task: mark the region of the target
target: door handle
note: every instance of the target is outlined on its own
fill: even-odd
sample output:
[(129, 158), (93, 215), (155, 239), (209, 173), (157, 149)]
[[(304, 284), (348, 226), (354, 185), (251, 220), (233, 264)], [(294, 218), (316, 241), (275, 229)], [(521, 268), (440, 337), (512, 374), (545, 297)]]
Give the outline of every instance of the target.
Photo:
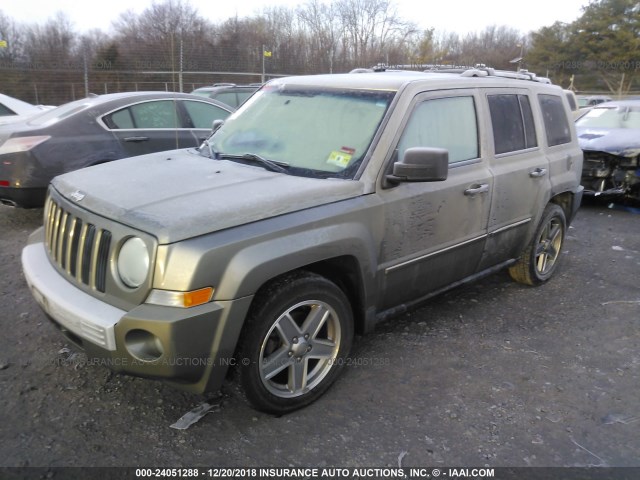
[(478, 194), (485, 193), (489, 191), (489, 185), (487, 184), (477, 184), (467, 189), (463, 192), (467, 196), (474, 196)]
[(129, 142), (139, 142), (148, 141), (149, 139), (149, 137), (139, 136), (136, 136), (132, 137), (126, 137), (125, 136), (124, 141)]
[(529, 172), (529, 176), (533, 178), (537, 178), (545, 176), (547, 173), (547, 169), (543, 168), (537, 168)]

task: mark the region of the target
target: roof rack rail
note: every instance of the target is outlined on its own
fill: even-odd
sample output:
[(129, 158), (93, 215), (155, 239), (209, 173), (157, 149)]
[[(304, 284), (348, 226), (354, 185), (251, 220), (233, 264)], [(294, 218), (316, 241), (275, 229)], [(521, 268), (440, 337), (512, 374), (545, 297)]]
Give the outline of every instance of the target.
[(536, 74), (525, 69), (521, 69), (514, 71), (497, 70), (486, 66), (480, 63), (473, 68), (466, 71), (461, 74), (463, 76), (492, 76), (504, 78), (509, 78), (522, 80), (526, 80), (549, 84), (551, 83), (550, 79), (543, 77), (538, 77)]
[(441, 66), (424, 70), (427, 72), (460, 73), (461, 76), (466, 77), (495, 77), (508, 78), (533, 81), (548, 84), (552, 84), (551, 80), (545, 77), (539, 77), (534, 73), (524, 69), (521, 69), (517, 71), (496, 70), (483, 64), (478, 64), (473, 67), (454, 66), (450, 67), (443, 67)]
[[(539, 77), (534, 73), (524, 69), (516, 71), (499, 70), (489, 67), (484, 64), (477, 64), (472, 67), (468, 66), (454, 65), (432, 65), (422, 71), (425, 73), (457, 73), (464, 77), (498, 77), (534, 81), (539, 83), (552, 84), (551, 79), (544, 77)], [(391, 67), (384, 64), (379, 64), (369, 68), (355, 68), (348, 73), (395, 72), (408, 71)]]
[(391, 66), (384, 64), (380, 63), (368, 68), (361, 67), (352, 69), (349, 73), (362, 73), (383, 72), (401, 72), (406, 70), (397, 67)]
[(434, 65), (430, 65), (422, 71), (426, 73), (431, 73), (435, 72), (442, 73), (461, 73), (467, 70), (474, 68), (470, 66), (464, 65), (446, 65), (436, 64)]

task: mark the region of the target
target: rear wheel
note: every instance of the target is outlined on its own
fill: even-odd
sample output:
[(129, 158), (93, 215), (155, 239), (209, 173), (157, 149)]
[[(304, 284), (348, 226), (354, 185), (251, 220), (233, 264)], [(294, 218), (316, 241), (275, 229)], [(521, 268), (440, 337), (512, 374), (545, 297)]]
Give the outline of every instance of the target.
[(566, 231), (566, 219), (563, 209), (555, 204), (548, 204), (544, 211), (542, 217), (531, 242), (514, 265), (509, 268), (510, 275), (516, 282), (532, 285), (539, 285), (549, 280), (557, 268)]
[(309, 272), (297, 272), (276, 280), (257, 295), (241, 336), (238, 353), (239, 377), (240, 386), (249, 402), (259, 410), (277, 414), (283, 414), (308, 405), (325, 392), (337, 377), (351, 346), (353, 335), (353, 316), (348, 300), (339, 287), (325, 278)]

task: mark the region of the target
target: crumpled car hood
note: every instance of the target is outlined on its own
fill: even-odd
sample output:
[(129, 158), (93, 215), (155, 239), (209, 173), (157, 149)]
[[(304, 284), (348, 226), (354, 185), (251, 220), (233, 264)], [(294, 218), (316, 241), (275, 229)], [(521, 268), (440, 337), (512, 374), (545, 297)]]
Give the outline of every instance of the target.
[(364, 190), (362, 182), (350, 180), (306, 178), (267, 171), (260, 166), (244, 165), (229, 161), (214, 160), (201, 156), (194, 150), (178, 150), (129, 158), (71, 172), (54, 178), (52, 184), (58, 192), (88, 210), (156, 236), (161, 244), (171, 243), (223, 229), (362, 195)]
[(587, 128), (577, 128), (577, 134), (580, 146), (584, 150), (605, 152), (614, 155), (626, 157), (634, 157), (640, 154), (640, 131), (637, 129), (609, 129)]

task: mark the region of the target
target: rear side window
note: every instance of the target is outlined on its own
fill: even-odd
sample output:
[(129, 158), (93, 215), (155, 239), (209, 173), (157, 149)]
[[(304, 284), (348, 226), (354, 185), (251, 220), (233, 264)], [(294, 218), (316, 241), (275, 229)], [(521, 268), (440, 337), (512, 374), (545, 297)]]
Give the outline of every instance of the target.
[(223, 120), (227, 118), (229, 114), (227, 111), (217, 106), (203, 102), (191, 101), (184, 101), (184, 105), (190, 118), (194, 128), (205, 129), (211, 129), (214, 120)]
[(135, 128), (129, 109), (126, 108), (114, 113), (110, 117), (111, 123), (110, 127), (118, 129), (130, 129)]
[(449, 151), (449, 163), (451, 163), (478, 158), (478, 133), (475, 106), (473, 97), (451, 97), (424, 101), (416, 107), (404, 131), (398, 146), (399, 158), (403, 158), (406, 150), (412, 147), (429, 147), (444, 148)]
[(570, 92), (566, 92), (566, 97), (569, 104), (571, 110), (574, 111), (578, 110), (578, 106), (576, 102), (574, 94)]
[(176, 100), (162, 100), (160, 101), (151, 101), (137, 104), (124, 108), (103, 118), (105, 122), (110, 128), (119, 129), (172, 129), (181, 128), (178, 116)]
[(538, 96), (544, 122), (548, 146), (554, 146), (569, 143), (571, 142), (571, 133), (566, 113), (560, 96), (544, 94)]
[(0, 116), (4, 116), (15, 115), (17, 114), (6, 106), (0, 103)]
[(509, 94), (488, 95), (488, 100), (493, 129), (495, 153), (499, 154), (532, 148), (537, 146), (535, 127), (529, 98), (525, 95)]

